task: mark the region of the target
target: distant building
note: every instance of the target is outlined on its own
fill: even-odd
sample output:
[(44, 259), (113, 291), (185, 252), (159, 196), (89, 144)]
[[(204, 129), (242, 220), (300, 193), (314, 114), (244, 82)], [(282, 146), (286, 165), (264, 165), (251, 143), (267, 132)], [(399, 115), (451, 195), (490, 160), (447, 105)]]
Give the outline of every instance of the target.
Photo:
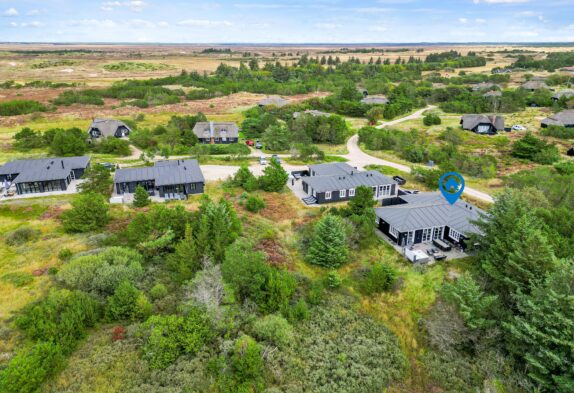
[(556, 92), (551, 98), (553, 99), (551, 100), (557, 101), (564, 97), (567, 99), (574, 97), (574, 90), (568, 89), (566, 90), (564, 90)]
[(132, 130), (123, 122), (118, 120), (110, 119), (95, 119), (93, 121), (88, 129), (88, 134), (90, 139), (95, 139), (109, 137), (116, 137), (118, 138), (127, 137)]
[(384, 175), (377, 171), (359, 171), (347, 164), (343, 163), (333, 163), (329, 164), (321, 164), (309, 166), (309, 171), (310, 177), (302, 177), (302, 190), (310, 196), (302, 200), (309, 204), (321, 204), (325, 203), (347, 201), (353, 198), (357, 187), (362, 186), (372, 187), (374, 199), (379, 200), (395, 197), (398, 192), (398, 185), (396, 181)]
[(489, 90), (500, 89), (501, 87), (500, 85), (490, 82), (483, 82), (476, 84), (471, 87), (472, 91), (478, 91)]
[(574, 127), (574, 109), (571, 109), (560, 112), (542, 120), (541, 125), (544, 129), (545, 128), (551, 125), (561, 126), (571, 128), (569, 127)]
[(146, 189), (151, 196), (157, 195), (162, 198), (169, 199), (185, 199), (187, 195), (194, 194), (203, 193), (205, 180), (197, 160), (168, 160), (155, 162), (154, 167), (125, 168), (116, 170), (114, 182), (115, 184), (115, 192), (119, 195), (135, 193), (136, 187), (139, 185)]
[(269, 106), (274, 106), (279, 108), (289, 104), (291, 102), (290, 101), (279, 96), (274, 95), (276, 96), (269, 96), (259, 101), (258, 106), (262, 107)]
[(550, 89), (548, 85), (543, 81), (539, 80), (530, 80), (521, 85), (521, 88), (532, 92), (537, 91), (535, 90), (545, 89), (549, 90)]
[(452, 206), (440, 193), (429, 193), (401, 195), (392, 200), (392, 204), (375, 209), (378, 228), (394, 242), (402, 247), (420, 243), (430, 242), (437, 239), (446, 240), (452, 243), (460, 244), (463, 248), (467, 246), (465, 242), (471, 234), (480, 232), (473, 222), (481, 217), (483, 211), (460, 199)]
[(390, 102), (388, 98), (384, 96), (380, 95), (369, 95), (362, 99), (361, 102), (368, 105), (384, 105), (389, 103)]
[(294, 120), (295, 119), (296, 119), (302, 115), (310, 115), (316, 117), (325, 116), (329, 116), (332, 114), (316, 110), (306, 110), (303, 112), (294, 112), (292, 116)]
[(193, 131), (200, 143), (209, 144), (223, 144), (236, 143), (238, 142), (239, 134), (238, 126), (233, 122), (199, 122), (194, 125)]
[(487, 98), (500, 97), (502, 96), (502, 92), (500, 91), (494, 90), (483, 94), (483, 97)]
[(478, 134), (495, 134), (499, 131), (504, 130), (504, 116), (493, 115), (489, 116), (481, 114), (470, 114), (462, 116), (460, 123), (463, 129), (472, 131)]
[(80, 179), (83, 176), (85, 169), (89, 167), (90, 157), (84, 156), (77, 157), (47, 158), (41, 159), (19, 160), (11, 161), (0, 167), (0, 181), (6, 185), (15, 185), (17, 194), (43, 193), (57, 191), (66, 191), (71, 182), (76, 179)]

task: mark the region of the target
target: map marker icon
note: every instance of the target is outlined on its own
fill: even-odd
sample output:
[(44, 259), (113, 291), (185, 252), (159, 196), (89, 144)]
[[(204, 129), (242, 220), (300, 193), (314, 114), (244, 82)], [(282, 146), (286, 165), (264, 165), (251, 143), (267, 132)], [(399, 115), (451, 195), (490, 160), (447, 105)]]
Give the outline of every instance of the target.
[(439, 181), (439, 188), (442, 194), (445, 198), (451, 205), (455, 203), (460, 197), (464, 190), (465, 186), (465, 182), (463, 177), (459, 173), (453, 172), (449, 172), (442, 175)]

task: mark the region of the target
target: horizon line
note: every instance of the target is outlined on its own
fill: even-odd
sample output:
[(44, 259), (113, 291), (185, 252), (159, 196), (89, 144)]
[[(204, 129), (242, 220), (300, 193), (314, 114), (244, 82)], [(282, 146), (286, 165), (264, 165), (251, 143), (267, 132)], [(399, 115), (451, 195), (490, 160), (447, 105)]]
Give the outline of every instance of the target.
[(494, 41), (472, 41), (460, 42), (438, 41), (434, 42), (430, 41), (410, 42), (339, 42), (335, 43), (319, 42), (229, 42), (189, 42), (185, 43), (179, 42), (120, 42), (98, 41), (4, 41), (0, 41), (0, 45), (15, 45), (19, 44), (24, 45), (45, 44), (58, 45), (188, 45), (203, 46), (207, 45), (218, 46), (237, 46), (242, 45), (265, 46), (311, 46), (315, 45), (328, 46), (365, 46), (369, 45), (374, 46), (400, 46), (435, 45), (555, 45), (574, 46), (574, 41), (502, 41), (498, 42)]

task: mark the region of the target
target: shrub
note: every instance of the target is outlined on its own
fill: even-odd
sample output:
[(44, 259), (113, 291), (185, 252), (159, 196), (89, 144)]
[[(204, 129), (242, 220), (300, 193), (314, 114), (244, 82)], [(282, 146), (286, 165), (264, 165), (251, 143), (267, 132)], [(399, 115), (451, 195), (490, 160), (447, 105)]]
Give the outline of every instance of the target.
[(132, 153), (128, 142), (125, 140), (113, 137), (106, 137), (93, 144), (93, 150), (98, 153), (106, 154), (110, 154), (120, 156), (128, 156)]
[(325, 280), (327, 287), (334, 289), (340, 287), (342, 283), (342, 279), (338, 273), (334, 270), (328, 272), (326, 277)]
[(165, 285), (160, 283), (157, 283), (151, 288), (149, 293), (151, 298), (154, 300), (158, 300), (164, 298), (168, 293), (168, 291)]
[(430, 113), (426, 115), (425, 115), (423, 119), (423, 122), (425, 126), (440, 125), (441, 123), (441, 117), (436, 114)]
[(258, 213), (260, 211), (265, 208), (265, 202), (263, 199), (256, 196), (249, 196), (245, 204), (245, 208), (249, 211), (254, 213)]
[(194, 355), (210, 340), (213, 334), (211, 326), (204, 313), (196, 309), (191, 309), (188, 315), (184, 317), (175, 315), (163, 316), (158, 315), (150, 317), (143, 325), (144, 331), (144, 339), (145, 343), (142, 349), (144, 357), (148, 360), (150, 367), (154, 368), (163, 369), (173, 363), (180, 355), (185, 354)]
[(54, 130), (51, 142), (50, 143), (50, 153), (57, 156), (79, 156), (85, 153), (88, 147), (85, 136), (83, 131), (77, 128), (72, 128), (70, 129), (58, 129)]
[(116, 289), (113, 295), (108, 297), (105, 311), (106, 317), (110, 320), (131, 320), (133, 321), (147, 318), (151, 313), (152, 307), (145, 295), (132, 284), (128, 281), (123, 281)]
[(64, 359), (60, 346), (52, 342), (39, 342), (28, 350), (22, 350), (9, 362), (7, 367), (0, 374), (0, 391), (7, 393), (23, 393), (38, 392), (46, 379), (55, 374), (63, 367)]
[(338, 216), (328, 214), (321, 218), (315, 226), (312, 239), (308, 250), (306, 259), (310, 263), (329, 268), (336, 268), (347, 262), (348, 256), (348, 251), (345, 225), (342, 219)]
[(78, 194), (72, 202), (72, 208), (62, 214), (61, 218), (65, 232), (87, 232), (96, 230), (102, 228), (108, 221), (108, 205), (102, 195), (91, 192), (83, 194)]
[(99, 303), (92, 297), (80, 291), (52, 290), (46, 298), (25, 307), (21, 315), (16, 318), (16, 325), (25, 332), (27, 337), (36, 341), (50, 341), (61, 345), (63, 353), (69, 353), (73, 351), (79, 340), (86, 336), (88, 328), (94, 326), (100, 315)]
[(380, 293), (391, 289), (397, 279), (397, 273), (394, 268), (384, 263), (377, 263), (365, 273), (360, 282), (360, 288), (363, 293), (370, 295)]
[(64, 248), (60, 250), (58, 254), (58, 259), (60, 259), (62, 261), (66, 261), (70, 260), (73, 255), (72, 251), (67, 248)]
[(512, 147), (512, 156), (519, 158), (526, 159), (543, 164), (552, 164), (560, 159), (560, 155), (558, 149), (554, 145), (546, 143), (544, 140), (537, 138), (529, 132), (524, 137), (514, 143)]
[(574, 128), (569, 128), (561, 126), (551, 125), (541, 130), (541, 135), (549, 136), (562, 139), (574, 139)]
[(148, 192), (140, 185), (139, 184), (136, 188), (133, 201), (133, 206), (139, 208), (143, 207), (148, 206), (151, 202)]
[(59, 94), (57, 98), (52, 102), (56, 105), (68, 106), (73, 104), (92, 105), (103, 106), (104, 102), (97, 90), (88, 90), (78, 91), (68, 90)]
[(269, 315), (257, 320), (254, 324), (253, 329), (255, 337), (261, 340), (264, 340), (274, 344), (280, 347), (286, 346), (293, 339), (293, 328), (285, 318), (277, 315)]
[(143, 277), (142, 259), (141, 255), (136, 251), (131, 249), (118, 247), (111, 247), (95, 255), (89, 255), (74, 258), (68, 263), (63, 266), (57, 275), (57, 280), (72, 288), (76, 288), (84, 291), (102, 296), (112, 295), (120, 283), (127, 280), (132, 283), (138, 282)]
[(33, 281), (33, 275), (27, 272), (13, 272), (11, 273), (7, 273), (0, 277), (1, 281), (9, 283), (17, 287), (22, 287), (27, 285)]
[(78, 185), (78, 189), (80, 193), (89, 193), (91, 192), (100, 194), (105, 197), (109, 197), (113, 182), (110, 171), (107, 168), (100, 164), (95, 164), (95, 165), (88, 167), (81, 178), (85, 181)]
[(26, 100), (13, 100), (0, 103), (0, 116), (11, 116), (27, 114), (35, 112), (44, 112), (48, 109), (42, 104), (36, 101)]
[(247, 165), (248, 164), (242, 164), (239, 169), (236, 173), (233, 178), (232, 183), (235, 186), (243, 187), (247, 192), (253, 191), (258, 188), (258, 184), (257, 179), (252, 173)]
[(28, 226), (24, 226), (17, 229), (7, 234), (5, 239), (5, 243), (10, 246), (18, 246), (34, 240), (38, 238), (41, 232), (38, 230)]
[(286, 184), (288, 179), (288, 173), (284, 170), (279, 162), (275, 159), (271, 159), (269, 165), (264, 169), (264, 173), (259, 179), (260, 184), (262, 189), (268, 192), (278, 192), (282, 190)]

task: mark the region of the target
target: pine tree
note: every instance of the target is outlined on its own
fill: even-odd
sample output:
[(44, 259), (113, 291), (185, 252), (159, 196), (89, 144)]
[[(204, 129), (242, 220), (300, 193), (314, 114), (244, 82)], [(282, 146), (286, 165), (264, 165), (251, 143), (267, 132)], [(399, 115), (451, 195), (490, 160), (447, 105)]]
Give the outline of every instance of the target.
[(96, 164), (86, 169), (82, 178), (84, 181), (77, 186), (80, 193), (87, 193), (92, 192), (101, 194), (104, 196), (109, 196), (113, 181), (109, 170), (100, 164)]
[(139, 208), (147, 206), (151, 203), (148, 193), (140, 184), (136, 188), (134, 196), (133, 205), (135, 207)]
[(287, 182), (289, 176), (278, 161), (272, 158), (269, 165), (265, 168), (263, 176), (259, 178), (262, 189), (268, 192), (278, 192), (282, 190)]
[(183, 281), (191, 279), (194, 275), (201, 267), (199, 254), (196, 245), (196, 239), (195, 239), (190, 225), (186, 225), (185, 237), (175, 246), (175, 252), (169, 256), (168, 262), (171, 268), (177, 275), (180, 280)]
[(348, 256), (348, 252), (347, 241), (344, 223), (340, 217), (328, 214), (324, 216), (315, 226), (313, 236), (307, 254), (307, 258), (308, 262), (328, 268), (336, 268), (347, 262)]

